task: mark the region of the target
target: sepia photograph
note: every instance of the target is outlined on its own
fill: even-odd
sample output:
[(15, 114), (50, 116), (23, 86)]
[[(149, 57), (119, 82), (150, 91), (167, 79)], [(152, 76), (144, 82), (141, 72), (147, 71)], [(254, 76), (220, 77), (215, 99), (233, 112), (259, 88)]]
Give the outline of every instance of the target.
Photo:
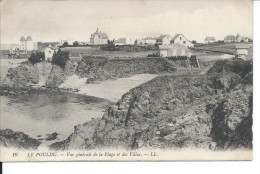
[(247, 0), (97, 0), (77, 1), (67, 0), (62, 1), (30, 0), (1, 0), (0, 19), (0, 128), (0, 158), (2, 162), (17, 161), (176, 161), (197, 160), (202, 161), (241, 160), (251, 161), (253, 157), (253, 48), (254, 43), (253, 26), (253, 0)]

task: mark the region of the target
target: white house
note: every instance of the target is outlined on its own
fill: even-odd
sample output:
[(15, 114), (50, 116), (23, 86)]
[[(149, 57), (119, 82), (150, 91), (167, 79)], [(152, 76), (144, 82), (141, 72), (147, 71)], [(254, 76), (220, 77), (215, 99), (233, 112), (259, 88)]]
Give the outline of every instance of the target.
[(160, 57), (165, 57), (180, 56), (184, 56), (191, 57), (191, 54), (189, 50), (186, 46), (179, 44), (175, 44), (171, 45), (159, 45), (159, 53)]
[(194, 47), (194, 44), (185, 37), (184, 38), (183, 34), (176, 34), (171, 41), (171, 44), (177, 44), (182, 45), (186, 47)]
[(93, 45), (103, 45), (108, 43), (108, 37), (106, 33), (102, 33), (102, 32), (98, 30), (98, 27), (95, 33), (94, 31), (93, 35), (92, 33), (90, 39), (90, 43)]
[(21, 36), (19, 42), (19, 50), (27, 51), (31, 51), (39, 49), (38, 48), (38, 43), (33, 41), (32, 37), (30, 36), (28, 36), (25, 40), (25, 37), (23, 36)]
[(207, 36), (204, 41), (205, 41), (206, 44), (212, 43), (216, 41), (215, 37), (209, 36)]
[(159, 45), (170, 45), (172, 38), (169, 34), (165, 34), (167, 35), (162, 35), (157, 38), (157, 40), (156, 40)]
[(58, 47), (49, 45), (47, 48), (46, 47), (44, 52), (45, 54), (45, 60), (50, 61), (52, 61), (53, 56), (55, 52), (58, 52)]

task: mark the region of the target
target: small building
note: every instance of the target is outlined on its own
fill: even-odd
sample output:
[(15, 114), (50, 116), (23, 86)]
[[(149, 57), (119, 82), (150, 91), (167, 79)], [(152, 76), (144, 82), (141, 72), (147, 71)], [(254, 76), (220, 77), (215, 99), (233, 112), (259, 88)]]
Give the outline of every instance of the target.
[(159, 45), (159, 53), (160, 57), (167, 57), (180, 56), (184, 56), (191, 57), (191, 54), (189, 50), (186, 46), (178, 44), (174, 44), (170, 45)]
[(206, 44), (212, 43), (216, 42), (216, 41), (215, 37), (209, 36), (207, 36), (204, 41), (205, 41)]
[(234, 44), (235, 52), (235, 58), (238, 59), (243, 59), (245, 60), (248, 54), (248, 49), (253, 46), (249, 45), (250, 44), (236, 44), (235, 46)]
[(106, 33), (102, 33), (102, 32), (98, 30), (98, 27), (95, 33), (91, 34), (90, 41), (91, 45), (103, 45), (108, 44), (108, 35)]
[(177, 44), (182, 45), (186, 47), (194, 47), (194, 44), (181, 34), (176, 34), (171, 41), (171, 44)]
[(53, 46), (49, 45), (47, 48), (46, 47), (44, 51), (45, 55), (45, 59), (46, 61), (50, 61), (51, 63), (54, 53), (57, 52), (58, 52), (58, 47), (57, 46)]
[(159, 45), (170, 45), (172, 38), (169, 34), (165, 34), (167, 35), (162, 35), (157, 38), (156, 41)]
[(224, 40), (225, 43), (231, 43), (236, 42), (236, 37), (233, 35), (229, 35), (225, 37)]

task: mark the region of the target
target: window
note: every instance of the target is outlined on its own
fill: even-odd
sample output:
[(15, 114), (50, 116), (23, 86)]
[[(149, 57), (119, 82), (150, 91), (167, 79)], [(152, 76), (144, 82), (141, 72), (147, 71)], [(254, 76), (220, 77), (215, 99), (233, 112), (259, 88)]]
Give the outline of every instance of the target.
[(180, 37), (180, 40), (182, 40), (182, 37)]
[(186, 44), (186, 41), (183, 41), (183, 44)]
[(49, 51), (49, 54), (51, 54), (51, 51)]

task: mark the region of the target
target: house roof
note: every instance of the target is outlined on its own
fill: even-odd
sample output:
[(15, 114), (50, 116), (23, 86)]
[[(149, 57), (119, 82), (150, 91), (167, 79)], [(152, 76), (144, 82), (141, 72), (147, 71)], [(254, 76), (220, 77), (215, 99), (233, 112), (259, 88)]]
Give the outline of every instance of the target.
[(184, 37), (187, 41), (192, 42), (186, 38), (183, 34), (176, 34), (173, 38), (172, 40), (175, 40), (180, 36)]
[(28, 36), (26, 40), (28, 41), (32, 41), (32, 37), (30, 36)]
[(53, 46), (49, 45), (46, 49), (48, 48), (54, 50), (58, 50), (58, 47), (57, 46)]
[(108, 35), (106, 33), (102, 33), (102, 32), (98, 30), (98, 27), (96, 31), (96, 33), (95, 31), (92, 35), (91, 33), (91, 38), (94, 38), (95, 35), (99, 35), (97, 36), (101, 39), (108, 39)]
[(25, 37), (23, 36), (21, 36), (20, 39), (20, 41), (25, 41)]
[(209, 36), (208, 35), (205, 39), (205, 41), (215, 41), (215, 37)]
[(171, 38), (171, 36), (167, 34), (165, 35), (161, 35), (156, 39), (160, 40), (166, 37), (166, 36), (170, 36)]
[(99, 37), (103, 39), (108, 39), (108, 37), (106, 33), (99, 33)]
[(178, 38), (181, 34), (176, 34), (173, 38), (172, 40), (174, 40)]

